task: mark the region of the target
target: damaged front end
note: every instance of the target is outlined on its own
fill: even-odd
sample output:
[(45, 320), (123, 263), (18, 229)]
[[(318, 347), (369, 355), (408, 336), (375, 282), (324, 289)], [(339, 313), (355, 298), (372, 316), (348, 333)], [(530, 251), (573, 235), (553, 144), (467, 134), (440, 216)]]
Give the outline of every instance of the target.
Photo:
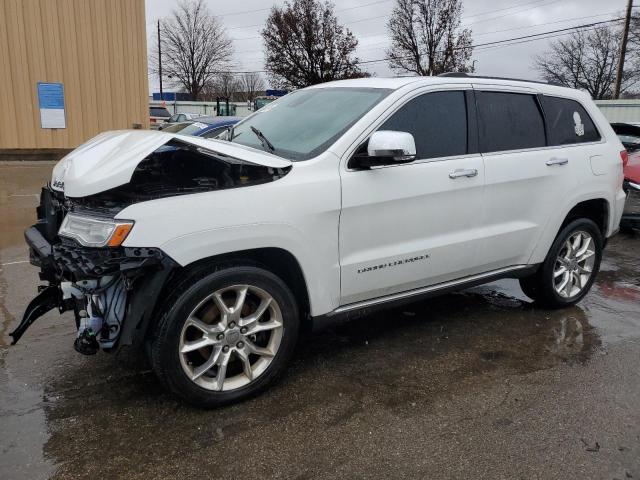
[[(55, 167), (51, 184), (42, 189), (36, 224), (25, 231), (25, 238), (30, 250), (30, 262), (40, 268), (40, 279), (48, 284), (39, 287), (39, 294), (30, 302), (18, 327), (10, 334), (14, 345), (35, 320), (52, 309), (73, 312), (78, 330), (74, 348), (82, 354), (93, 354), (99, 350), (112, 351), (126, 345), (141, 346), (160, 297), (170, 277), (182, 268), (158, 247), (127, 246), (125, 241), (136, 221), (120, 219), (127, 207), (133, 204), (169, 197), (263, 184), (282, 178), (290, 169), (289, 163), (265, 156), (263, 163), (246, 161), (233, 154), (240, 149), (200, 139), (189, 139), (156, 132), (125, 131), (102, 134), (78, 148)], [(214, 152), (209, 146), (219, 147)]]
[[(78, 230), (84, 234), (84, 238), (78, 239), (62, 232), (65, 223), (72, 221), (78, 209), (76, 203), (48, 187), (42, 189), (37, 223), (25, 231), (25, 238), (30, 250), (30, 262), (40, 268), (40, 279), (49, 285), (39, 287), (39, 293), (27, 307), (20, 324), (10, 335), (14, 345), (35, 320), (50, 310), (57, 308), (59, 312), (73, 311), (78, 331), (73, 347), (82, 354), (94, 354), (100, 349), (108, 351), (113, 350), (117, 344), (128, 345), (135, 343), (137, 331), (146, 326), (161, 289), (170, 273), (178, 266), (160, 250), (153, 248), (129, 248), (118, 245), (106, 245), (97, 247), (85, 246), (80, 243), (95, 240), (97, 235), (88, 228)], [(116, 225), (124, 225), (93, 215), (92, 221)], [(119, 233), (116, 226), (108, 239), (115, 238)]]

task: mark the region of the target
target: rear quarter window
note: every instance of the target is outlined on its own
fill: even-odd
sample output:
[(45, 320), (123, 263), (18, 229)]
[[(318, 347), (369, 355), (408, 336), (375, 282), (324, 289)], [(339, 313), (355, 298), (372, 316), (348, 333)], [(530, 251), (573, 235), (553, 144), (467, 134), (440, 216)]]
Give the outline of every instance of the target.
[(543, 116), (534, 95), (516, 93), (480, 91), (475, 93), (478, 108), (480, 145), (482, 152), (494, 152), (542, 147), (546, 146), (546, 139)]
[(582, 105), (574, 100), (546, 95), (542, 97), (542, 103), (547, 121), (549, 134), (549, 144), (553, 146), (557, 146), (598, 141), (601, 139), (600, 135), (594, 123)]

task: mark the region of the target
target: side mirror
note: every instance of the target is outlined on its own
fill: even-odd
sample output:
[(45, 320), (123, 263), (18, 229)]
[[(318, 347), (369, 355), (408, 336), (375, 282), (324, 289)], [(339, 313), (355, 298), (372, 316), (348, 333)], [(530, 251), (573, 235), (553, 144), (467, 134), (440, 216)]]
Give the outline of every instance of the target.
[(378, 166), (412, 162), (416, 159), (416, 152), (415, 141), (413, 135), (407, 132), (385, 130), (381, 130), (373, 133), (368, 141), (367, 152), (354, 155), (352, 166), (359, 168), (369, 168), (374, 166)]

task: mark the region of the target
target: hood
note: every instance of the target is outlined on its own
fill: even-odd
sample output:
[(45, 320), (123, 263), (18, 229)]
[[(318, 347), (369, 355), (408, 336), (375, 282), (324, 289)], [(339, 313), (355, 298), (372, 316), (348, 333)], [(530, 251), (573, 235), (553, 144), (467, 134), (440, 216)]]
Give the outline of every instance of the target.
[(177, 140), (183, 143), (212, 152), (239, 159), (245, 162), (272, 168), (283, 168), (291, 166), (291, 161), (235, 143), (155, 131), (137, 130), (123, 130), (102, 133), (88, 141), (70, 153), (58, 162), (53, 171), (51, 183), (53, 189), (64, 192), (66, 196), (78, 198), (96, 194), (129, 183), (138, 164), (154, 151), (173, 140)]

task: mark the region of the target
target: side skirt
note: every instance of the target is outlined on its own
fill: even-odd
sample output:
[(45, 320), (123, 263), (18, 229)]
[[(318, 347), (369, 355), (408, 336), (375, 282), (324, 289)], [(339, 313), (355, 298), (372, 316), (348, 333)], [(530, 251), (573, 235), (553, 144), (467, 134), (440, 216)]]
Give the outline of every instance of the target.
[(390, 308), (409, 303), (480, 285), (504, 278), (520, 278), (529, 276), (537, 271), (539, 264), (533, 265), (520, 265), (499, 269), (484, 273), (420, 288), (344, 305), (327, 314), (318, 316), (312, 318), (312, 330), (316, 332), (334, 324), (346, 321), (366, 315), (378, 310)]

